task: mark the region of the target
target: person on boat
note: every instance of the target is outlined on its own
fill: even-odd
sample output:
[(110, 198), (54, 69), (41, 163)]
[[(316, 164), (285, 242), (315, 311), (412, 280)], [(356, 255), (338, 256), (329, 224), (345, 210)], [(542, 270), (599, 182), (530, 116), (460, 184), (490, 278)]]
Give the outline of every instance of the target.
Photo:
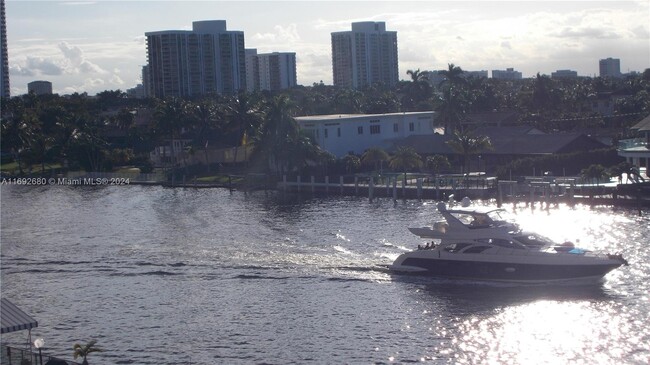
[(481, 215), (476, 215), (470, 224), (470, 226), (476, 228), (480, 227), (484, 227), (488, 226), (487, 222), (486, 217)]

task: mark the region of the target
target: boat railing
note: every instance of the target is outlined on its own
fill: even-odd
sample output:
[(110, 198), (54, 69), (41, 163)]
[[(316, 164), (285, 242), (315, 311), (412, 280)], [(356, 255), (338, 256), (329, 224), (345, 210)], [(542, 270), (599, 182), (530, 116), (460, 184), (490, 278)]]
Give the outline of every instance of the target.
[(81, 365), (78, 363), (73, 361), (63, 360), (59, 358), (27, 349), (23, 349), (10, 346), (3, 344), (0, 357), (0, 364), (7, 365), (40, 365), (48, 363), (50, 361), (58, 363), (56, 364)]
[(498, 249), (496, 250), (483, 251), (485, 255), (500, 255), (523, 256), (537, 256), (544, 255), (550, 253), (557, 255), (564, 256), (577, 256), (600, 257), (607, 257), (608, 255), (604, 253), (585, 250), (581, 253), (561, 252), (555, 251), (554, 247), (550, 247), (547, 249), (542, 251), (534, 250), (518, 249), (495, 246), (492, 246)]

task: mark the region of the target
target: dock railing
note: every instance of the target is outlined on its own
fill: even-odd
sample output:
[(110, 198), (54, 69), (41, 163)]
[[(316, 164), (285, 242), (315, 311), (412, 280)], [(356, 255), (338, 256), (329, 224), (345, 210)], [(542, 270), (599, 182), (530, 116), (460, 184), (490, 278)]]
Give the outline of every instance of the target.
[(67, 364), (68, 365), (80, 365), (79, 363), (62, 359), (42, 353), (31, 351), (28, 349), (22, 349), (6, 345), (2, 345), (2, 350), (0, 356), (0, 364), (5, 365), (41, 365), (46, 364), (51, 361), (59, 365)]

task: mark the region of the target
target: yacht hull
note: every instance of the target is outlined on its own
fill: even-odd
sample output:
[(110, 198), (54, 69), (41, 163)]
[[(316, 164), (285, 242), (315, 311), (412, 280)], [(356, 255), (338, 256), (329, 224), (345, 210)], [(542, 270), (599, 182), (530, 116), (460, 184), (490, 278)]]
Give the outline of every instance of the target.
[(472, 280), (481, 280), (507, 282), (525, 282), (532, 283), (573, 281), (577, 280), (585, 282), (598, 281), (609, 272), (620, 266), (621, 263), (609, 260), (601, 263), (557, 264), (513, 263), (476, 261), (464, 261), (433, 258), (424, 258), (409, 257), (397, 261), (388, 268), (394, 272), (436, 277), (457, 278)]

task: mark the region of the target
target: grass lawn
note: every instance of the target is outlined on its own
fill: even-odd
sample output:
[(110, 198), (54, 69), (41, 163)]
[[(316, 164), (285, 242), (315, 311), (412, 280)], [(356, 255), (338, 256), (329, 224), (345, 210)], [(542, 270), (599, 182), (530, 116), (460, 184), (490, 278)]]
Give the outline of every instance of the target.
[(216, 175), (214, 176), (208, 176), (196, 178), (197, 183), (198, 182), (205, 183), (214, 183), (227, 184), (232, 181), (232, 183), (236, 184), (242, 182), (243, 179), (240, 177), (234, 177), (231, 179), (229, 179), (228, 175)]
[[(18, 174), (20, 170), (17, 161), (12, 162), (3, 164), (0, 165), (0, 171), (12, 175)], [(45, 163), (45, 174), (49, 174), (53, 169), (61, 169), (61, 164), (49, 164)], [(40, 174), (42, 167), (40, 163), (31, 165), (32, 174)], [(27, 173), (30, 171), (29, 167), (25, 166), (23, 168), (23, 172)]]

